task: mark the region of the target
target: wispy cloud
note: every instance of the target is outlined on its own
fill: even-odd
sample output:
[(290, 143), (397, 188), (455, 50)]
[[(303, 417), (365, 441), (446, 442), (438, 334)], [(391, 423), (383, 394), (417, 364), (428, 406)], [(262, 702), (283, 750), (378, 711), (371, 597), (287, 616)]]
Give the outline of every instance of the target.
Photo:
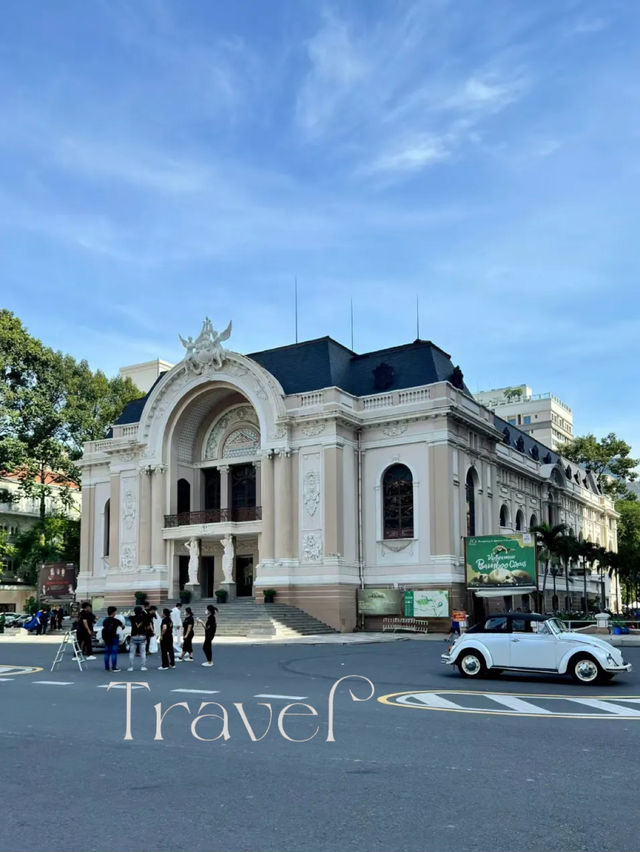
[[(446, 39), (441, 44), (437, 37), (444, 23), (432, 6), (428, 11), (417, 5), (407, 6), (404, 13), (355, 30), (349, 21), (334, 12), (325, 15), (317, 31), (306, 45), (307, 70), (298, 95), (296, 115), (299, 130), (307, 141), (316, 144), (330, 140), (354, 160), (354, 173), (362, 175), (387, 172), (400, 175), (419, 171), (449, 158), (459, 145), (474, 143), (476, 130), (486, 120), (504, 110), (524, 96), (530, 83), (522, 62), (512, 48), (503, 46), (497, 53), (491, 40), (474, 64), (452, 63), (446, 55)], [(448, 11), (442, 7), (440, 14), (446, 16)]]

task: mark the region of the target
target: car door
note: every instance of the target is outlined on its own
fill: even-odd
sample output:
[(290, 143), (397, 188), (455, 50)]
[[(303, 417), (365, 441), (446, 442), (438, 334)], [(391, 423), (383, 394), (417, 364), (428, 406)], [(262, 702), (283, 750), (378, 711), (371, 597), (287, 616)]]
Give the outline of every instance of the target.
[(493, 667), (498, 668), (509, 667), (509, 662), (510, 644), (509, 642), (510, 636), (508, 632), (509, 625), (506, 616), (495, 616), (487, 619), (483, 632), (478, 638), (480, 642), (485, 645), (491, 656), (493, 663)]
[(510, 656), (509, 667), (523, 669), (557, 670), (557, 663), (558, 645), (556, 636), (542, 629), (533, 631), (533, 627), (539, 628), (544, 622), (534, 622), (524, 619), (513, 618), (511, 622), (510, 647)]

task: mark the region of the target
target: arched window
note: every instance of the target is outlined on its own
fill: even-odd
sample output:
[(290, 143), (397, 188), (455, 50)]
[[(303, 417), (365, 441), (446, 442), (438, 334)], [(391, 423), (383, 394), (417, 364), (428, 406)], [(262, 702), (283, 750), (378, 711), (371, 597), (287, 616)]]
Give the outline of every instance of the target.
[(191, 509), (190, 504), (190, 484), (188, 480), (182, 478), (177, 481), (177, 510), (178, 514), (189, 513)]
[(524, 527), (524, 515), (522, 510), (518, 510), (516, 516), (515, 527), (516, 531), (523, 531)]
[(472, 536), (476, 535), (476, 517), (475, 496), (477, 484), (477, 474), (473, 468), (470, 468), (467, 474), (466, 481), (466, 536)]
[(499, 520), (500, 527), (509, 527), (509, 511), (507, 505), (503, 504), (500, 510), (500, 522)]
[(529, 530), (530, 530), (538, 524), (537, 518), (535, 514), (532, 514), (530, 519), (529, 526)]
[(413, 516), (413, 483), (411, 471), (404, 465), (400, 464), (394, 464), (385, 471), (383, 478), (383, 534), (385, 539), (406, 538), (413, 538), (414, 531)]
[(107, 499), (104, 506), (103, 519), (103, 556), (110, 556), (110, 499)]

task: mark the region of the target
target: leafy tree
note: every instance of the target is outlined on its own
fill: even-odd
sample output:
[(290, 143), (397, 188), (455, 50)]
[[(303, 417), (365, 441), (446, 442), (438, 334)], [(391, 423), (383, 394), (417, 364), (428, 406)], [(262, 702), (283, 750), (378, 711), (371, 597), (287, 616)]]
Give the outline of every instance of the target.
[(14, 546), (8, 542), (8, 534), (6, 530), (0, 530), (0, 579), (3, 572), (3, 566), (5, 561), (14, 555)]
[(620, 516), (618, 522), (618, 562), (617, 569), (618, 577), (625, 590), (625, 602), (628, 606), (632, 595), (637, 601), (638, 595), (638, 582), (640, 578), (640, 501), (622, 500), (616, 503), (616, 509)]
[(23, 531), (15, 538), (13, 555), (16, 565), (16, 573), (20, 578), (31, 584), (37, 584), (38, 574), (38, 567), (41, 562), (79, 562), (80, 542), (80, 521), (61, 515), (50, 515), (45, 517), (43, 526), (37, 525)]
[(80, 471), (77, 465), (84, 441), (106, 437), (109, 428), (127, 402), (139, 397), (139, 392), (129, 379), (109, 379), (101, 372), (92, 373), (86, 361), (77, 362), (70, 356), (54, 351), (29, 334), (17, 317), (4, 308), (0, 313), (0, 468), (17, 476), (22, 494), (39, 500), (40, 533), (44, 534), (47, 498), (55, 485), (63, 503), (71, 501), (67, 488), (70, 483), (80, 484)]
[(513, 402), (518, 401), (522, 398), (523, 394), (523, 390), (521, 387), (505, 388), (504, 393), (505, 399), (509, 402)]
[(631, 446), (612, 433), (599, 440), (592, 434), (576, 438), (559, 446), (557, 452), (573, 462), (584, 465), (586, 469), (594, 474), (598, 486), (602, 492), (614, 498), (635, 499), (635, 495), (628, 488), (627, 483), (636, 480), (638, 475), (634, 469), (640, 464), (640, 459), (630, 458)]
[(566, 594), (565, 608), (567, 611), (571, 609), (570, 590), (570, 571), (571, 563), (578, 559), (580, 551), (580, 543), (572, 534), (559, 536), (555, 544), (555, 549), (564, 567)]

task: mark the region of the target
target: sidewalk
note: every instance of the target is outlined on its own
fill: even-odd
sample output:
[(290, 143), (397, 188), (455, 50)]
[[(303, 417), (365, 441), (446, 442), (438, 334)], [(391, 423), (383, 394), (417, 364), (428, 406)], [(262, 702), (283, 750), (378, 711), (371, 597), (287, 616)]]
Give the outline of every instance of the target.
[[(273, 637), (217, 636), (214, 641), (216, 645), (283, 645), (296, 644), (316, 645), (325, 644), (340, 645), (384, 643), (405, 640), (432, 641), (444, 643), (447, 634), (441, 633), (425, 634), (378, 632), (359, 632), (357, 633), (343, 633), (311, 635), (294, 637)], [(42, 636), (28, 635), (22, 630), (15, 633), (8, 631), (0, 635), (0, 643), (47, 644), (60, 644), (64, 633), (47, 634)], [(202, 637), (196, 634), (195, 641)]]

